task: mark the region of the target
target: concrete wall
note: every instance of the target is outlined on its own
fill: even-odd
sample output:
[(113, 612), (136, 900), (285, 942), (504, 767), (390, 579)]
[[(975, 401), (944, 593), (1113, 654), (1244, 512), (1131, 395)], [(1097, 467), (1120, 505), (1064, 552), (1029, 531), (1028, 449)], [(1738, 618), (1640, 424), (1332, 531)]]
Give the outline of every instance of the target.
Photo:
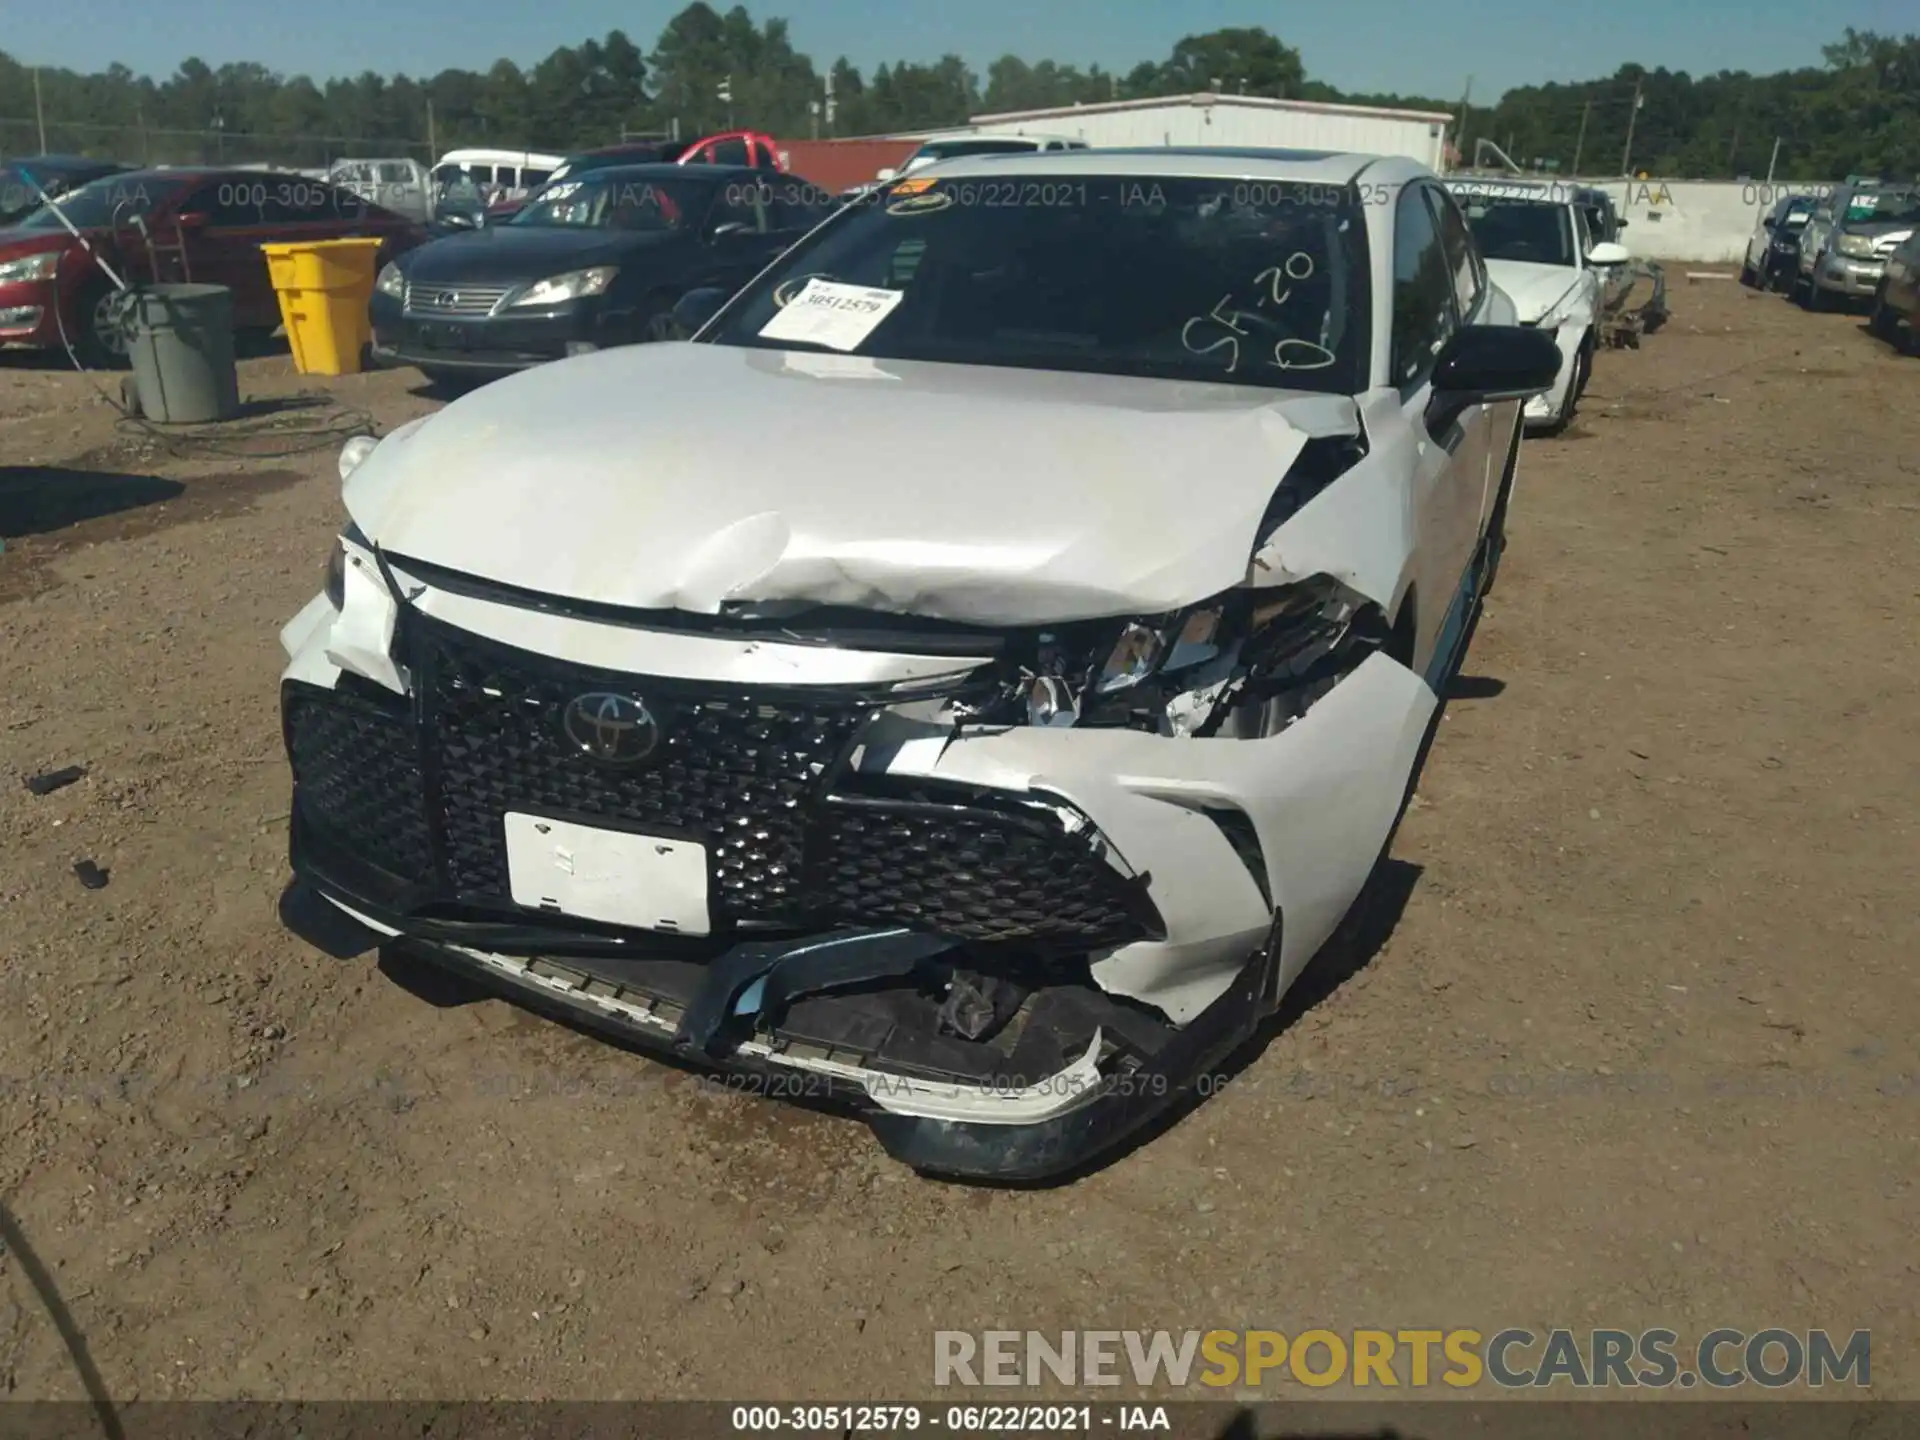
[(1051, 135), (1079, 139), (1094, 147), (1216, 146), (1347, 151), (1404, 156), (1437, 168), (1444, 153), (1447, 116), (1411, 112), (1278, 101), (1261, 97), (1214, 95), (1203, 97), (1169, 97), (1163, 101), (1096, 104), (1062, 110), (976, 117), (969, 126), (975, 134)]
[(1738, 264), (1756, 225), (1781, 197), (1788, 194), (1827, 194), (1835, 187), (1830, 183), (1774, 183), (1731, 181), (1683, 181), (1595, 179), (1575, 182), (1562, 179), (1559, 183), (1587, 185), (1610, 192), (1628, 225), (1620, 240), (1637, 256), (1654, 260), (1711, 264)]

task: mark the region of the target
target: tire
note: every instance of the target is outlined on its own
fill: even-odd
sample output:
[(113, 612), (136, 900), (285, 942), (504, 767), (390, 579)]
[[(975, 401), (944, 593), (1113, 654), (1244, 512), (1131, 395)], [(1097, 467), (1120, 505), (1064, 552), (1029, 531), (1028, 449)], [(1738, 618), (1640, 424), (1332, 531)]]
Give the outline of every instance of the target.
[(1828, 293), (1821, 288), (1814, 279), (1808, 279), (1803, 303), (1806, 309), (1815, 313), (1825, 313), (1832, 309), (1832, 303)]
[(1758, 289), (1764, 288), (1761, 277), (1751, 263), (1744, 263), (1739, 276), (1740, 283), (1747, 288)]
[(643, 303), (636, 322), (636, 343), (669, 343), (690, 338), (684, 329), (674, 320), (673, 311), (677, 300), (672, 296), (658, 295)]
[(1885, 285), (1883, 281), (1873, 297), (1872, 308), (1867, 323), (1870, 333), (1891, 344), (1899, 344), (1899, 322), (1885, 304)]
[(1597, 345), (1593, 332), (1589, 331), (1584, 338), (1576, 359), (1576, 370), (1570, 382), (1566, 402), (1560, 414), (1544, 427), (1543, 434), (1554, 437), (1563, 434), (1576, 417), (1579, 403), (1591, 375), (1594, 355)]
[(91, 280), (81, 289), (72, 311), (63, 317), (67, 327), (67, 337), (83, 368), (91, 370), (121, 370), (129, 367), (126, 335), (112, 322), (113, 308), (118, 298), (117, 290), (102, 276)]
[(468, 372), (434, 367), (418, 367), (423, 378), (431, 385), (456, 395), (465, 394), (482, 383)]

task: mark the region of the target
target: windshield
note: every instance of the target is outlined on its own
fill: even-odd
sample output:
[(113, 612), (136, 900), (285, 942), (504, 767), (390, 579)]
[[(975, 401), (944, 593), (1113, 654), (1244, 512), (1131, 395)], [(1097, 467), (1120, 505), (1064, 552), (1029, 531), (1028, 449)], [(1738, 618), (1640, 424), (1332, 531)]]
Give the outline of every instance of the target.
[(1486, 259), (1513, 261), (1571, 267), (1577, 263), (1569, 211), (1565, 205), (1538, 201), (1488, 199), (1469, 195), (1461, 196), (1468, 223)]
[(1369, 347), (1366, 232), (1359, 204), (1343, 190), (1276, 182), (1025, 175), (1018, 179), (908, 180), (848, 209), (797, 245), (722, 311), (702, 341), (762, 348), (832, 350), (874, 358), (1004, 366), (1352, 393), (1364, 388)]
[(1039, 148), (1034, 141), (1014, 138), (976, 138), (972, 139), (926, 142), (914, 153), (913, 162), (923, 163), (966, 156), (1018, 153), (1029, 153)]
[(673, 231), (702, 219), (711, 197), (711, 187), (695, 181), (624, 181), (616, 179), (570, 179), (553, 183), (531, 197), (526, 205), (507, 223), (517, 227), (544, 228), (607, 229), (627, 231)]
[(1849, 204), (1846, 213), (1846, 222), (1853, 223), (1906, 222), (1920, 220), (1920, 192), (1900, 191), (1879, 191), (1855, 197)]
[[(73, 226), (83, 229), (130, 223), (133, 217), (146, 215), (157, 205), (181, 188), (183, 181), (162, 182), (151, 177), (113, 175), (83, 185), (66, 194), (59, 194), (57, 185), (48, 187), (56, 196), (60, 209)], [(49, 206), (37, 205), (16, 222), (16, 228), (32, 231), (65, 229), (60, 219)]]

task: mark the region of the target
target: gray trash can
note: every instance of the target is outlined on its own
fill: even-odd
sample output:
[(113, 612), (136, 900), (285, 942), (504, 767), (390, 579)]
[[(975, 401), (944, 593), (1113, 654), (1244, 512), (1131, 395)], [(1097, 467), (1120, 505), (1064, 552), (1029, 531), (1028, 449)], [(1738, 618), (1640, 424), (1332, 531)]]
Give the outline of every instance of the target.
[(234, 354), (231, 293), (228, 287), (202, 284), (154, 284), (132, 293), (124, 319), (128, 329), (129, 355), (142, 415), (157, 422), (171, 424), (202, 423), (230, 418), (238, 412), (239, 400)]

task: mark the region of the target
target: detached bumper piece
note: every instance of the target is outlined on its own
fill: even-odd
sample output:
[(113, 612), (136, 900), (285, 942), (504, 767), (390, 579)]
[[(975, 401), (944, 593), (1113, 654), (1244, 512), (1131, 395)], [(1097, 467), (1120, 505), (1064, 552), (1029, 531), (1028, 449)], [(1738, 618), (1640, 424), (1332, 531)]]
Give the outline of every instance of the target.
[[(360, 929), (359, 949), (372, 948), (405, 924), (401, 949), (534, 1010), (699, 1069), (718, 1072), (745, 1092), (806, 1101), (863, 1121), (893, 1158), (929, 1175), (1007, 1183), (1059, 1182), (1104, 1161), (1195, 1093), (1196, 1078), (1219, 1067), (1251, 1034), (1271, 977), (1269, 956), (1256, 957), (1209, 1010), (1178, 1030), (1078, 981), (1068, 971), (1004, 967), (998, 977), (965, 968), (983, 962), (977, 949), (916, 932), (851, 930), (804, 940), (738, 943), (703, 957), (600, 953), (514, 954), (483, 947), (525, 945), (538, 939), (524, 927), (469, 921), (447, 922), (373, 913), (312, 871), (306, 829), (295, 812), (295, 868), (310, 873), (281, 912), (291, 927), (317, 947), (342, 955), (341, 924)], [(953, 1032), (953, 996), (1012, 1001), (1011, 1018), (972, 1041)], [(377, 929), (349, 920), (315, 895), (355, 908)]]

